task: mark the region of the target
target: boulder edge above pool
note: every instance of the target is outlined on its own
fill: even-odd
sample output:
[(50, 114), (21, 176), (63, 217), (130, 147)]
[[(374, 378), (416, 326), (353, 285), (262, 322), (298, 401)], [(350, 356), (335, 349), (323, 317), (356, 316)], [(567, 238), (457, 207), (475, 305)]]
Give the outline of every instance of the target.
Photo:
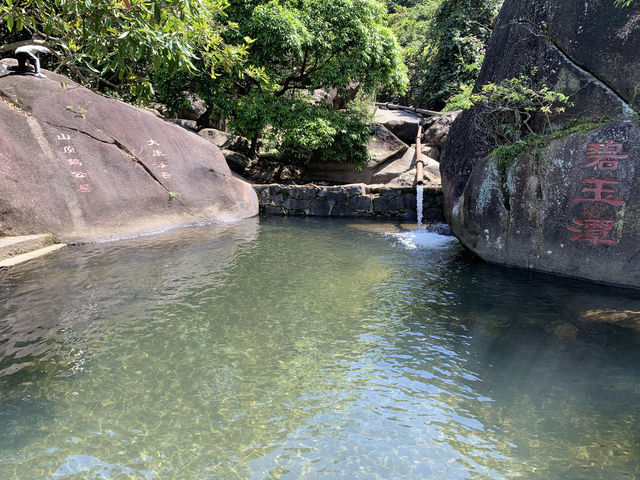
[(29, 75), (10, 74), (0, 77), (0, 184), (0, 235), (25, 235), (44, 231), (52, 232), (59, 241), (81, 243), (121, 238), (161, 231), (182, 226), (235, 221), (258, 215), (257, 195), (248, 183), (232, 173), (219, 149), (197, 135), (159, 118), (147, 111), (100, 95), (52, 72), (46, 72), (48, 79), (42, 79)]
[[(545, 144), (521, 151), (513, 158), (500, 158), (489, 155), (492, 149), (477, 117), (482, 115), (481, 104), (468, 109), (454, 121), (440, 160), (445, 216), (453, 232), (463, 245), (488, 262), (640, 289), (640, 264), (637, 260), (640, 242), (640, 168), (640, 130), (637, 117), (640, 106), (637, 84), (640, 73), (640, 59), (635, 52), (640, 41), (640, 2), (634, 2), (627, 8), (616, 7), (613, 2), (569, 2), (558, 0), (506, 0), (498, 17), (475, 89), (476, 93), (487, 83), (497, 84), (525, 73), (543, 82), (551, 89), (570, 96), (571, 103), (564, 114), (551, 115), (555, 136)], [(562, 129), (573, 121), (584, 125), (581, 131)], [(533, 118), (533, 125), (546, 119)]]

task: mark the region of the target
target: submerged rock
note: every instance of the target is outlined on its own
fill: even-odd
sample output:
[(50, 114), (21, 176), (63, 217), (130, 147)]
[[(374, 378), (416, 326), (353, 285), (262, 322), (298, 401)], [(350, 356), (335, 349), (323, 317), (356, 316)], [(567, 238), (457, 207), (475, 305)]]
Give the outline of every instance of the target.
[(257, 197), (250, 185), (233, 175), (218, 148), (197, 135), (156, 117), (152, 113), (94, 93), (57, 74), (46, 72), (48, 79), (41, 79), (28, 75), (10, 74), (0, 78), (0, 182), (0, 235), (19, 235), (45, 231), (54, 233), (58, 239), (69, 242), (84, 242), (135, 235), (190, 224), (231, 221), (254, 216), (258, 211)]
[(514, 77), (523, 72), (533, 72), (552, 89), (570, 95), (573, 104), (564, 116), (551, 118), (556, 125), (576, 117), (584, 121), (606, 115), (613, 119), (600, 127), (558, 138), (539, 150), (524, 152), (515, 158), (498, 161), (490, 157), (485, 135), (476, 124), (477, 107), (465, 112), (454, 123), (440, 160), (446, 216), (454, 233), (466, 247), (491, 262), (626, 286), (640, 287), (640, 264), (636, 260), (640, 238), (640, 174), (636, 167), (640, 152), (640, 130), (635, 119), (625, 119), (640, 103), (632, 88), (640, 73), (640, 60), (635, 51), (640, 39), (640, 6), (635, 2), (628, 8), (615, 8), (612, 2), (567, 2), (559, 0), (506, 0), (499, 16), (476, 87)]

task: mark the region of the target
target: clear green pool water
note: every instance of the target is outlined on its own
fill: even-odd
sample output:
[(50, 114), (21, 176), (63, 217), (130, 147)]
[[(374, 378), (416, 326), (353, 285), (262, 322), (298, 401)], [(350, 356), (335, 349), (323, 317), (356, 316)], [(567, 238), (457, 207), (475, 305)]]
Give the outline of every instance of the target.
[(17, 270), (0, 273), (0, 479), (455, 479), (631, 479), (640, 477), (640, 312), (639, 293), (489, 266), (469, 258), (456, 243), (432, 235), (384, 234), (375, 225), (323, 220), (268, 219), (223, 226), (185, 230), (147, 238), (68, 249)]

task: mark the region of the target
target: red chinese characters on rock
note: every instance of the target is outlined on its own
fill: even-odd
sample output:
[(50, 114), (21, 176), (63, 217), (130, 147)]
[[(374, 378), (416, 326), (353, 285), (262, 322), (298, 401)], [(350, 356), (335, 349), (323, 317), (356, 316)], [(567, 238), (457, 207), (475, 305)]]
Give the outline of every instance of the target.
[(570, 231), (577, 232), (571, 236), (571, 241), (577, 241), (590, 242), (594, 246), (600, 243), (611, 245), (616, 244), (615, 240), (608, 238), (613, 227), (613, 220), (591, 219), (586, 219), (582, 221), (578, 219), (573, 219), (573, 224), (568, 227)]
[(623, 160), (628, 158), (628, 155), (622, 153), (623, 144), (615, 143), (611, 139), (606, 143), (592, 143), (588, 144), (586, 154), (588, 161), (578, 165), (585, 168), (595, 166), (599, 170), (617, 170), (619, 160)]
[[(72, 144), (69, 143), (61, 145), (62, 150), (65, 155), (74, 155), (66, 159), (67, 163), (70, 167), (82, 167), (83, 163), (80, 158), (77, 157), (77, 152), (76, 147)], [(81, 171), (74, 168), (70, 173), (71, 177), (75, 179), (86, 179), (89, 174), (85, 171)], [(91, 185), (87, 183), (76, 184), (76, 191), (83, 193), (90, 193), (92, 189)], [(71, 134), (60, 133), (56, 135), (56, 140), (60, 142), (71, 142), (72, 140)]]
[[(568, 229), (575, 233), (570, 237), (572, 241), (588, 242), (595, 246), (600, 244), (611, 245), (617, 244), (616, 240), (610, 238), (614, 224), (613, 219), (601, 218), (588, 218), (584, 219), (574, 218)], [(616, 187), (620, 182), (614, 179), (606, 178), (584, 178), (581, 182), (584, 186), (580, 189), (581, 196), (573, 198), (572, 202), (589, 204), (600, 203), (618, 208), (625, 204), (624, 200), (616, 197), (617, 193)], [(619, 161), (628, 159), (628, 155), (623, 152), (623, 145), (609, 140), (604, 143), (588, 143), (586, 153), (587, 161), (577, 164), (582, 168), (594, 167), (599, 171), (618, 171)]]
[(620, 182), (613, 180), (608, 180), (587, 178), (582, 180), (582, 184), (590, 184), (594, 187), (583, 187), (581, 192), (591, 195), (587, 197), (578, 197), (573, 199), (573, 203), (586, 202), (600, 202), (612, 205), (616, 207), (623, 205), (625, 201), (615, 198), (616, 191), (612, 188), (608, 188), (604, 185), (616, 185)]
[(168, 161), (164, 159), (166, 156), (164, 152), (160, 148), (160, 143), (153, 139), (149, 139), (146, 143), (146, 147), (151, 147), (151, 157), (156, 159), (153, 164), (155, 168), (160, 169), (159, 176), (164, 179), (168, 179), (172, 178), (172, 174), (168, 171), (169, 165)]

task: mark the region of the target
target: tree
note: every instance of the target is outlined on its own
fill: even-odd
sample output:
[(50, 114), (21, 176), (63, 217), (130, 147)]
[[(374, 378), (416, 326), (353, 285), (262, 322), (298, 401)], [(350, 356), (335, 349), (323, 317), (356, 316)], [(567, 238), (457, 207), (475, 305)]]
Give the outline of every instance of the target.
[(149, 76), (152, 69), (162, 68), (169, 72), (182, 68), (194, 71), (205, 67), (210, 75), (215, 75), (218, 70), (228, 68), (246, 55), (246, 42), (231, 44), (224, 41), (222, 34), (233, 26), (221, 21), (227, 0), (86, 0), (81, 2), (73, 0), (4, 0), (0, 10), (0, 18), (11, 32), (26, 32), (39, 35), (58, 53), (58, 66), (74, 78), (94, 85), (98, 82), (118, 92), (148, 99), (154, 91)]
[[(399, 34), (404, 48), (410, 70), (410, 82), (407, 94), (400, 101), (430, 109), (439, 110), (443, 108), (447, 100), (461, 91), (470, 91), (469, 86), (474, 83), (483, 59), (486, 45), (490, 37), (494, 20), (503, 0), (425, 0), (411, 9), (400, 12), (392, 21), (392, 29)], [(416, 33), (409, 36), (400, 32), (417, 32), (422, 34), (422, 41), (417, 40)]]
[[(204, 99), (212, 116), (230, 122), (237, 132), (252, 139), (253, 149), (267, 132), (282, 146), (296, 152), (305, 144), (314, 150), (320, 147), (332, 148), (346, 145), (361, 160), (364, 147), (362, 116), (354, 112), (334, 113), (320, 107), (311, 108), (304, 101), (311, 90), (318, 88), (341, 88), (356, 83), (363, 92), (373, 92), (380, 84), (399, 92), (407, 83), (406, 70), (395, 37), (385, 25), (386, 13), (384, 6), (376, 0), (82, 0), (5, 0), (0, 6), (0, 16), (9, 30), (41, 35), (59, 55), (59, 69), (81, 82), (110, 92), (145, 100), (155, 97), (176, 108), (188, 93), (196, 93)], [(312, 130), (308, 135), (291, 136), (302, 124)]]
[[(247, 60), (242, 69), (232, 68), (213, 81), (200, 82), (195, 88), (208, 101), (216, 115), (228, 118), (236, 132), (252, 139), (252, 145), (256, 147), (258, 138), (268, 132), (282, 147), (292, 143), (291, 131), (300, 131), (301, 125), (307, 125), (309, 131), (304, 135), (297, 135), (296, 150), (302, 149), (303, 138), (311, 150), (345, 144), (337, 137), (346, 136), (361, 144), (357, 151), (361, 152), (364, 147), (364, 137), (354, 121), (358, 114), (345, 112), (336, 114), (321, 106), (310, 108), (307, 100), (314, 89), (342, 88), (356, 84), (361, 91), (371, 93), (382, 84), (395, 91), (401, 91), (407, 83), (406, 68), (402, 61), (400, 49), (394, 36), (386, 24), (386, 12), (384, 6), (376, 0), (233, 0), (225, 12), (231, 22), (239, 27), (224, 33), (224, 40), (233, 44), (244, 38), (251, 38), (251, 46)], [(325, 139), (314, 137), (314, 130)]]

